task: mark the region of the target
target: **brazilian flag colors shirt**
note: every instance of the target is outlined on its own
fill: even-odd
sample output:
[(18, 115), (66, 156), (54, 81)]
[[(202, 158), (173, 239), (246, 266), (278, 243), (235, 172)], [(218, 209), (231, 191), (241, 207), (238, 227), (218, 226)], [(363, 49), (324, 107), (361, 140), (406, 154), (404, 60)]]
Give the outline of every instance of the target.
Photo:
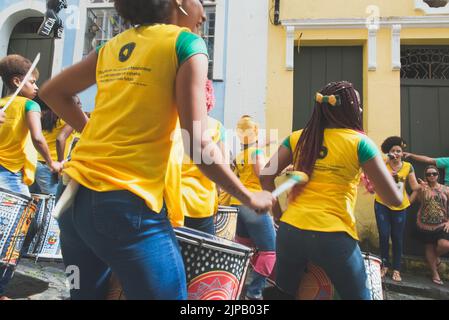
[[(254, 165), (256, 164), (256, 160), (258, 156), (264, 156), (264, 151), (260, 148), (253, 146), (251, 146), (246, 148), (236, 156), (236, 168), (235, 172), (237, 172), (239, 178), (242, 183), (249, 191), (254, 192), (259, 192), (263, 190), (261, 185), (260, 180), (256, 173), (254, 169)], [(237, 199), (233, 197), (231, 199), (231, 205), (239, 205), (242, 203)]]
[(161, 24), (157, 25), (136, 27), (126, 31), (107, 42), (103, 47), (99, 48), (96, 74), (98, 89), (95, 108), (69, 163), (67, 163), (65, 172), (71, 177), (87, 188), (96, 191), (128, 190), (145, 200), (149, 208), (156, 212), (160, 212), (163, 206), (164, 181), (172, 143), (170, 138), (178, 118), (175, 102), (175, 82), (178, 69), (187, 59), (197, 54), (207, 54), (206, 45), (200, 37), (179, 26)]
[[(345, 232), (358, 241), (354, 211), (361, 171), (361, 165), (374, 158), (380, 154), (376, 146), (366, 135), (350, 129), (325, 129), (323, 147), (320, 156), (315, 165), (314, 170), (309, 182), (298, 196), (290, 202), (281, 219), (284, 222), (304, 230), (327, 232)], [(299, 141), (302, 130), (295, 132), (282, 144), (293, 153)]]
[[(2, 166), (11, 172), (16, 173), (20, 171), (24, 168), (27, 161), (26, 151), (27, 139), (29, 139), (29, 130), (26, 119), (26, 114), (29, 112), (41, 112), (40, 106), (35, 102), (27, 98), (18, 96), (14, 100), (6, 111), (6, 119), (4, 124), (0, 125), (0, 166)], [(9, 99), (9, 97), (6, 97), (0, 100), (0, 110), (4, 107)]]

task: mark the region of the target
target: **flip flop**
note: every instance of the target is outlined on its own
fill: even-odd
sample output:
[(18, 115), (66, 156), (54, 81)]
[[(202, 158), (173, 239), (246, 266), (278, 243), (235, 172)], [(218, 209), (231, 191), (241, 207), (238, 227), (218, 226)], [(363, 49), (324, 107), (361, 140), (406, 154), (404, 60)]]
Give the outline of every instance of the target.
[(432, 279), (433, 283), (434, 283), (438, 285), (444, 285), (444, 282), (440, 279)]

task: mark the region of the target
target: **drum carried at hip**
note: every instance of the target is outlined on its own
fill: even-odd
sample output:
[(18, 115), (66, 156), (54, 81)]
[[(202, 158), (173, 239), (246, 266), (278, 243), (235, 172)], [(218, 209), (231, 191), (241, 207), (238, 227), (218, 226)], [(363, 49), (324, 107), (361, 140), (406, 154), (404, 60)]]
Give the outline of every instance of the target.
[[(175, 229), (176, 236), (180, 245), (182, 257), (184, 262), (187, 284), (188, 300), (239, 300), (247, 274), (250, 260), (253, 253), (252, 249), (225, 239), (210, 235), (206, 233), (188, 228), (183, 227)], [(114, 275), (111, 280), (110, 289), (107, 299), (111, 300), (124, 299), (123, 291), (117, 278)]]
[(0, 265), (5, 265), (12, 268), (16, 267), (21, 257), (22, 251), (26, 237), (28, 233), (37, 208), (30, 197), (29, 197), (0, 188)]
[(37, 259), (47, 259), (62, 260), (60, 240), (60, 232), (58, 224), (55, 218), (51, 214), (55, 205), (55, 195), (32, 194), (33, 201), (36, 203), (37, 210), (35, 219), (37, 227), (37, 231), (33, 238), (31, 243), (25, 256)]

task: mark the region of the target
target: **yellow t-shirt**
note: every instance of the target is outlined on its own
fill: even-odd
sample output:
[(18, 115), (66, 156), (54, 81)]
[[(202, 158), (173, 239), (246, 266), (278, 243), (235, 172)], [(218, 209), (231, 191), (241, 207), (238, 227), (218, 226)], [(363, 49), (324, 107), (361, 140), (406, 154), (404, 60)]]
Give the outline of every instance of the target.
[[(372, 159), (379, 154), (378, 150), (369, 138), (362, 134), (350, 129), (326, 129), (324, 133), (323, 156), (317, 160), (310, 181), (299, 195), (289, 203), (287, 209), (280, 220), (301, 229), (324, 232), (346, 232), (353, 238), (358, 240), (354, 210), (361, 173), (361, 164)], [(295, 150), (303, 130), (301, 130), (293, 133), (288, 140), (291, 150)]]
[[(260, 155), (264, 155), (263, 149), (256, 147), (252, 146), (245, 149), (237, 155), (236, 160), (236, 167), (235, 171), (243, 185), (251, 192), (258, 192), (263, 190), (259, 179), (254, 170), (254, 166), (256, 163), (256, 158)], [(242, 203), (237, 199), (233, 197), (231, 199), (231, 205), (239, 205)]]
[(160, 212), (163, 206), (164, 182), (172, 144), (170, 136), (177, 123), (177, 111), (174, 98), (176, 76), (179, 65), (177, 47), (178, 35), (189, 30), (175, 25), (162, 25), (144, 26), (130, 29), (110, 40), (98, 51), (97, 72), (97, 80), (98, 90), (95, 108), (72, 155), (72, 161), (66, 164), (65, 172), (71, 177), (87, 188), (97, 191), (129, 190), (146, 201), (149, 208), (156, 212)]
[[(40, 108), (37, 103), (24, 97), (17, 96), (7, 110), (5, 111), (6, 117), (5, 123), (0, 126), (0, 165), (12, 172), (17, 173), (19, 172), (27, 166), (35, 166), (35, 160), (37, 159), (36, 150), (30, 147), (32, 144), (28, 126), (26, 120), (26, 113), (31, 111), (34, 112), (40, 112)], [(4, 107), (10, 97), (6, 97), (0, 100), (0, 109)], [(34, 177), (28, 177), (28, 179), (34, 179)]]
[[(193, 218), (206, 218), (214, 215), (218, 208), (218, 196), (216, 184), (206, 177), (187, 155), (185, 155), (182, 167), (182, 179), (181, 177), (182, 194), (185, 216)], [(218, 120), (208, 117), (208, 123), (209, 133), (214, 143), (218, 143), (223, 140), (223, 126)]]
[[(403, 195), (403, 201), (401, 205), (397, 207), (393, 206), (388, 206), (383, 202), (382, 201), (378, 195), (376, 193), (375, 199), (377, 202), (388, 207), (390, 209), (396, 211), (400, 211), (404, 210), (410, 206), (410, 201), (407, 193), (405, 188), (406, 182), (410, 173), (414, 172), (413, 166), (410, 163), (406, 162), (402, 162), (403, 164), (401, 168), (397, 174), (398, 178), (397, 179), (398, 181), (396, 182), (398, 189), (402, 191)], [(392, 170), (393, 171), (389, 163), (387, 163), (387, 167), (391, 174)]]
[[(61, 119), (59, 119), (56, 124), (56, 127), (51, 131), (52, 132), (43, 130), (43, 134), (49, 148), (51, 158), (54, 162), (58, 160), (57, 153), (57, 145), (56, 141), (58, 136), (61, 132), (61, 130), (65, 127), (66, 123)], [(38, 161), (43, 162), (45, 162), (45, 159), (39, 153), (38, 157)], [(65, 155), (67, 152), (67, 148), (69, 144), (69, 139), (67, 139), (65, 150)]]

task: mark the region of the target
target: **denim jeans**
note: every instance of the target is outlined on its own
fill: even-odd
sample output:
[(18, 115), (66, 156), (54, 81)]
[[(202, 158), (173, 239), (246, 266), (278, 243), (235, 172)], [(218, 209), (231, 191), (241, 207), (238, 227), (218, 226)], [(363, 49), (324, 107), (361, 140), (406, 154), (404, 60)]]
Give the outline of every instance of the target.
[(35, 182), (30, 188), (30, 192), (40, 194), (45, 194), (50, 195), (48, 194), (56, 195), (59, 181), (59, 178), (57, 174), (53, 174), (48, 166), (44, 163), (38, 161), (36, 171)]
[(371, 295), (367, 285), (367, 276), (363, 258), (357, 241), (344, 232), (322, 232), (302, 230), (281, 221), (277, 236), (277, 250), (276, 283), (281, 290), (291, 296), (296, 296), (303, 274), (308, 262), (310, 262), (322, 268), (334, 285), (341, 298), (345, 300), (371, 300)]
[(146, 206), (145, 201), (128, 191), (96, 192), (80, 186), (73, 206), (63, 213), (59, 220), (61, 232), (61, 242), (64, 264), (72, 270), (79, 269), (79, 287), (70, 288), (71, 299), (89, 300), (94, 299), (104, 299), (108, 290), (111, 271), (116, 274), (124, 290), (126, 297), (131, 300), (155, 299), (166, 300), (187, 299), (186, 275), (183, 262), (174, 231), (168, 219), (165, 207), (159, 215)]
[(213, 235), (217, 234), (216, 233), (214, 220), (214, 216), (210, 216), (212, 217), (202, 218), (195, 218), (185, 217), (184, 225), (187, 227)]
[[(254, 211), (244, 206), (236, 206), (239, 210), (237, 224), (236, 236), (239, 238), (249, 238), (256, 248), (258, 252), (266, 253), (270, 252), (274, 253), (271, 256), (263, 255), (263, 253), (255, 264), (254, 269), (251, 275), (251, 281), (246, 290), (248, 298), (257, 299), (262, 299), (262, 292), (266, 285), (267, 278), (271, 273), (275, 261), (276, 241), (276, 233), (274, 228), (273, 219), (268, 213), (264, 214), (258, 214)], [(267, 274), (261, 274), (261, 272), (257, 272), (259, 264), (263, 266), (260, 268), (264, 268), (264, 265), (269, 265), (268, 268)]]
[(22, 171), (17, 172), (19, 173), (14, 173), (8, 170), (2, 166), (0, 166), (0, 188), (2, 188), (8, 190), (28, 196), (30, 196), (30, 193), (27, 185), (23, 183), (23, 175)]
[(392, 244), (393, 262), (392, 266), (394, 270), (401, 271), (401, 262), (403, 247), (404, 232), (406, 223), (406, 210), (398, 211), (392, 210), (385, 206), (375, 201), (375, 211), (376, 219), (379, 235), (379, 243), (383, 267), (391, 267), (389, 256), (389, 246), (390, 234), (391, 236)]

